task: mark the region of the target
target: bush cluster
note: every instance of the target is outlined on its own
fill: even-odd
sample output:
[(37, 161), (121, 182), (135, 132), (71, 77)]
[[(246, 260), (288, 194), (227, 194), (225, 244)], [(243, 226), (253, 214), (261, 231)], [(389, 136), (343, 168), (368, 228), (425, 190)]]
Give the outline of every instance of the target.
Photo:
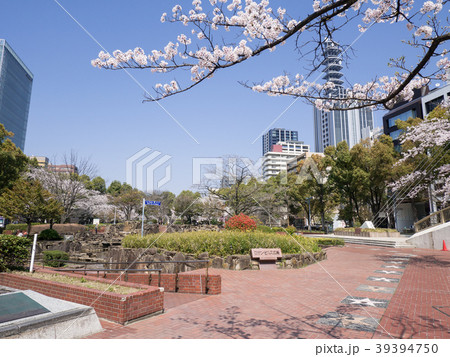
[(240, 215), (236, 215), (228, 219), (225, 224), (225, 228), (229, 230), (234, 230), (246, 232), (249, 231), (253, 231), (255, 230), (257, 226), (255, 220), (254, 220), (248, 216), (242, 213), (238, 214)]
[(62, 240), (62, 238), (56, 230), (52, 229), (48, 229), (41, 231), (38, 236), (38, 240), (53, 241), (58, 240)]
[(126, 248), (144, 248), (153, 247), (195, 255), (206, 252), (212, 255), (224, 257), (230, 255), (244, 255), (249, 254), (252, 248), (280, 248), (283, 253), (302, 253), (306, 251), (313, 252), (321, 251), (317, 241), (300, 236), (292, 236), (259, 232), (255, 231), (251, 232), (243, 232), (232, 230), (228, 230), (220, 232), (196, 232), (168, 233), (161, 236), (158, 234), (149, 235), (142, 237), (138, 235), (128, 235), (122, 241), (122, 246)]
[(317, 242), (319, 246), (341, 246), (345, 245), (345, 244), (344, 240), (335, 238), (310, 238), (313, 239)]
[(30, 238), (10, 235), (0, 235), (0, 271), (4, 271), (8, 269), (18, 269), (23, 268), (28, 259), (30, 251), (30, 247), (32, 242)]
[[(7, 224), (5, 228), (5, 230), (18, 231), (27, 231), (28, 227), (29, 226), (25, 223), (20, 223), (18, 224)], [(32, 223), (32, 226), (42, 224), (40, 223)]]
[(44, 258), (44, 264), (51, 267), (60, 267), (64, 266), (64, 262), (63, 262), (59, 260), (63, 260), (65, 261), (69, 260), (69, 256), (68, 253), (58, 250), (52, 250), (50, 251), (45, 251), (43, 252)]
[(283, 227), (270, 227), (262, 225), (258, 225), (260, 226), (257, 226), (257, 231), (263, 232), (266, 233), (274, 233), (279, 232), (286, 233), (290, 235), (294, 234), (296, 232), (296, 228), (293, 226), (289, 226), (285, 228)]

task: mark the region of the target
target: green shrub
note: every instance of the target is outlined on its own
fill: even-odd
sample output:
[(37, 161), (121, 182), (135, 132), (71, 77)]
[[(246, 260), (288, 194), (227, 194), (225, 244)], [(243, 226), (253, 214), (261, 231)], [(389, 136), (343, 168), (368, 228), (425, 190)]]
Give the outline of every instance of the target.
[(262, 225), (258, 225), (256, 230), (260, 232), (269, 233), (273, 232), (272, 231), (272, 227), (270, 227)]
[(97, 226), (98, 228), (103, 227), (108, 225), (110, 224), (101, 223), (97, 225), (96, 225), (94, 224), (88, 224), (84, 226), (88, 229), (95, 229), (96, 227)]
[(297, 229), (296, 228), (295, 226), (291, 226), (291, 225), (287, 227), (286, 228), (287, 233), (291, 235), (295, 233)]
[(30, 251), (31, 239), (26, 237), (21, 237), (9, 235), (0, 235), (0, 271), (4, 271), (7, 269), (18, 269), (23, 268), (28, 259)]
[(361, 229), (362, 232), (377, 232), (381, 233), (392, 232), (397, 232), (397, 230), (395, 229), (377, 228), (372, 229), (366, 228)]
[(62, 251), (56, 250), (52, 250), (54, 251), (45, 251), (43, 252), (44, 256), (44, 264), (48, 266), (55, 267), (60, 267), (64, 266), (64, 262), (58, 261), (59, 260), (65, 260), (65, 261), (69, 260), (69, 256), (68, 253)]
[[(18, 230), (23, 231), (27, 231), (28, 227), (29, 226), (25, 223), (21, 223), (19, 224), (7, 224), (5, 228), (5, 230), (17, 231)], [(40, 223), (32, 223), (32, 226), (42, 224)]]
[(317, 242), (319, 246), (341, 246), (345, 245), (345, 244), (344, 240), (335, 238), (310, 238), (313, 239)]
[(257, 226), (257, 231), (263, 232), (265, 233), (269, 233), (284, 232), (290, 235), (294, 234), (296, 232), (296, 228), (293, 226), (289, 226), (285, 228), (281, 227), (270, 227), (262, 225), (258, 225), (260, 226)]
[(208, 252), (209, 254), (224, 257), (229, 255), (244, 254), (249, 254), (252, 248), (280, 248), (283, 253), (301, 253), (306, 251), (315, 252), (320, 251), (317, 241), (296, 235), (295, 236), (283, 235), (253, 231), (254, 232), (244, 232), (227, 230), (222, 232), (210, 232), (204, 231), (196, 232), (168, 233), (161, 236), (158, 234), (154, 234), (141, 237), (138, 235), (128, 235), (122, 241), (122, 246), (126, 248), (148, 248), (150, 246), (163, 249), (197, 255), (204, 252)]
[[(361, 232), (376, 232), (380, 233), (393, 232), (397, 232), (397, 230), (395, 229), (377, 228), (372, 229), (370, 228), (363, 228), (362, 227)], [(350, 227), (346, 228), (337, 228), (333, 231), (336, 232), (355, 232), (355, 227)]]
[(56, 230), (50, 229), (46, 229), (39, 233), (38, 238), (38, 240), (46, 240), (51, 241), (58, 240), (62, 240), (62, 238)]

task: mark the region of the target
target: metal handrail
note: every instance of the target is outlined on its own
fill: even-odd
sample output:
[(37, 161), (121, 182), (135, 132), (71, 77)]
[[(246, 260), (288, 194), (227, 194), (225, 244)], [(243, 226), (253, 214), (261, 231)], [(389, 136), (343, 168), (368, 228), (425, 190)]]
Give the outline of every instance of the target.
[[(424, 218), (418, 221), (414, 224), (415, 232), (418, 232), (431, 227), (448, 222), (450, 222), (450, 206), (439, 211), (435, 212)], [(435, 222), (432, 222), (433, 219), (435, 219)]]

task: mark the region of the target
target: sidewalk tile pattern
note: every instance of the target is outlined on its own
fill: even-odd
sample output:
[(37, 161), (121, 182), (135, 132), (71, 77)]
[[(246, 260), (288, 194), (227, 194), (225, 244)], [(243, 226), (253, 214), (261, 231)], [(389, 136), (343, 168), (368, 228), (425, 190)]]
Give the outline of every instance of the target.
[[(450, 254), (446, 252), (407, 248), (378, 248), (374, 250), (366, 246), (349, 244), (344, 247), (327, 248), (328, 259), (301, 269), (287, 269), (271, 271), (234, 271), (213, 269), (209, 271), (222, 275), (222, 294), (198, 298), (182, 297), (177, 294), (166, 294), (166, 313), (124, 326), (104, 322), (104, 331), (94, 335), (90, 338), (187, 338), (191, 339), (210, 338), (389, 338), (449, 338), (449, 317), (437, 309), (447, 312), (450, 299), (448, 273), (450, 265)], [(386, 274), (373, 272), (381, 269), (385, 261), (410, 254), (409, 261), (397, 260), (393, 264), (408, 264), (402, 274), (393, 278)], [(382, 302), (387, 308), (349, 304), (341, 302), (361, 296), (373, 302)], [(371, 285), (386, 289), (361, 293), (359, 287), (369, 280)]]

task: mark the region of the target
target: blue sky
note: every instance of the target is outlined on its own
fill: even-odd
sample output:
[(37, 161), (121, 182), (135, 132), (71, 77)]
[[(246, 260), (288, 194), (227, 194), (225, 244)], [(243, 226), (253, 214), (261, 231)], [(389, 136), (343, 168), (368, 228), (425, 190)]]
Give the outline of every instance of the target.
[[(264, 54), (228, 71), (223, 71), (200, 87), (160, 102), (197, 140), (199, 145), (190, 137), (155, 103), (142, 103), (143, 90), (122, 71), (106, 71), (93, 68), (89, 62), (102, 50), (53, 0), (2, 0), (0, 4), (2, 19), (0, 23), (0, 38), (5, 38), (34, 74), (34, 80), (25, 152), (29, 155), (42, 155), (51, 158), (75, 150), (80, 156), (87, 157), (98, 167), (98, 174), (109, 182), (116, 180), (125, 181), (125, 160), (145, 146), (172, 156), (172, 180), (162, 188), (178, 193), (192, 185), (192, 157), (218, 157), (226, 155), (238, 155), (256, 160), (261, 154), (261, 140), (253, 141), (294, 99), (285, 97), (270, 97), (247, 90), (238, 84), (239, 80), (259, 81), (268, 80), (286, 70), (290, 73), (304, 73), (305, 62), (298, 61), (299, 55), (293, 51), (293, 44), (289, 43), (278, 51)], [(141, 47), (148, 51), (161, 48), (185, 31), (185, 27), (159, 22), (162, 12), (169, 12), (177, 2), (187, 8), (191, 1), (155, 1), (137, 0), (130, 2), (111, 0), (58, 0), (108, 51)], [(381, 74), (388, 74), (386, 64), (390, 57), (412, 54), (407, 46), (400, 44), (400, 40), (410, 36), (404, 24), (374, 26), (354, 44), (355, 53), (350, 65), (344, 72), (348, 81), (361, 83)], [(314, 147), (312, 107), (299, 100), (273, 125), (299, 131), (299, 138)], [(133, 75), (149, 91), (156, 83), (170, 81), (171, 76), (154, 75), (147, 71), (133, 71)], [(313, 10), (309, 2), (273, 1), (273, 8), (283, 3), (294, 19)], [(341, 43), (350, 43), (358, 36), (357, 23), (353, 23), (335, 39)], [(381, 126), (382, 112), (376, 112), (376, 125)]]

